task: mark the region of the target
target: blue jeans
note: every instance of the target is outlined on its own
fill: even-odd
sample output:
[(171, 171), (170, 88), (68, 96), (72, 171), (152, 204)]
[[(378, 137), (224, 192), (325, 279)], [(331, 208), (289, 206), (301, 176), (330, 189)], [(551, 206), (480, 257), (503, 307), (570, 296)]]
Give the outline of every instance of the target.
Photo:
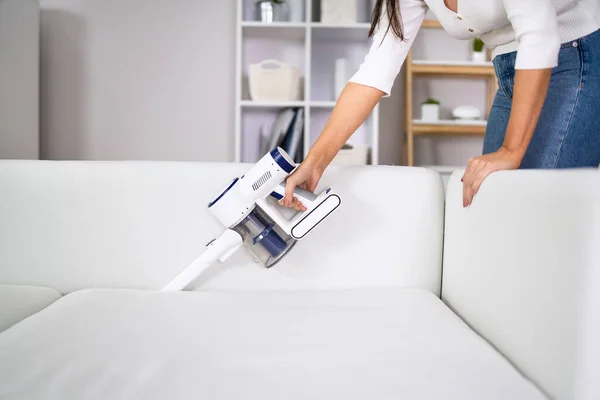
[[(560, 49), (558, 66), (553, 69), (548, 93), (534, 134), (524, 157), (520, 168), (525, 169), (537, 168), (544, 169), (587, 167), (598, 167), (600, 163), (600, 30), (577, 40), (563, 44)], [(495, 56), (494, 65), (499, 83), (499, 89), (495, 96), (488, 121), (483, 148), (483, 154), (494, 152), (502, 146), (511, 110), (515, 71), (516, 52)]]

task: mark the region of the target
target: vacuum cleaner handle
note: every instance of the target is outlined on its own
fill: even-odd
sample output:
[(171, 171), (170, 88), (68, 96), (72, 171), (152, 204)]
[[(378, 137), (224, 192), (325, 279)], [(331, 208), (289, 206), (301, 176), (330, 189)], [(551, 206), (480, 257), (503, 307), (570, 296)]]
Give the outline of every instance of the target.
[[(315, 194), (307, 190), (303, 189), (299, 187), (295, 187), (294, 193), (304, 205), (308, 205), (312, 203), (318, 199), (318, 195)], [(286, 185), (285, 181), (277, 186), (271, 196), (275, 197), (278, 201), (285, 197), (285, 191)]]

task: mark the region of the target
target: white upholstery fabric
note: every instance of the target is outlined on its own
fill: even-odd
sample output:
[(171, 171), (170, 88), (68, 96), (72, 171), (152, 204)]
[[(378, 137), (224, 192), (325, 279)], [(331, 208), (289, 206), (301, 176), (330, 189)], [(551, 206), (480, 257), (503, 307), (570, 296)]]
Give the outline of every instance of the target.
[(461, 172), (452, 176), (447, 195), (445, 248), (443, 276), (443, 299), (472, 327), (502, 352), (554, 399), (600, 399), (600, 347), (598, 343), (600, 331), (600, 174), (596, 169), (572, 171), (512, 171), (492, 174), (484, 183), (469, 209), (462, 209)]
[(61, 297), (59, 293), (54, 289), (42, 287), (14, 286), (10, 286), (0, 285), (0, 332), (10, 327), (25, 318), (41, 310)]
[[(147, 289), (160, 289), (198, 256), (209, 241), (221, 233), (223, 229), (208, 212), (207, 205), (233, 178), (245, 172), (250, 165), (209, 163), (0, 161), (0, 283), (50, 286), (64, 292), (93, 287)], [(375, 287), (416, 287), (439, 293), (443, 234), (444, 190), (440, 176), (429, 169), (361, 167), (328, 170), (320, 186), (335, 184), (343, 199), (342, 207), (296, 246), (280, 265), (268, 270), (253, 264), (241, 250), (226, 266), (216, 265), (195, 284), (202, 289), (305, 289)]]
[(422, 290), (366, 289), (353, 291), (190, 293), (164, 293), (121, 290), (86, 290), (68, 295), (51, 306), (0, 335), (0, 398), (39, 400), (100, 399), (122, 400), (183, 399), (288, 399), (378, 399), (436, 399), (537, 400), (545, 397), (484, 341), (475, 334), (434, 295)]

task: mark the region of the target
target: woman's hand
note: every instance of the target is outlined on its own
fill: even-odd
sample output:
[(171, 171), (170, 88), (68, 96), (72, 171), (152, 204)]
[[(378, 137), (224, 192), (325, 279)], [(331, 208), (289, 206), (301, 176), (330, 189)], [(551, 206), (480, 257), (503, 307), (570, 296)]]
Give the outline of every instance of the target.
[(286, 184), (285, 197), (279, 203), (287, 207), (293, 208), (299, 211), (303, 211), (307, 209), (294, 195), (294, 191), (296, 187), (300, 187), (311, 192), (314, 192), (324, 172), (324, 168), (308, 157), (287, 179)]
[(478, 191), (484, 179), (490, 174), (497, 171), (517, 169), (521, 163), (522, 155), (509, 151), (506, 147), (501, 147), (498, 151), (478, 157), (474, 157), (470, 159), (465, 173), (462, 179), (463, 185), (463, 207), (470, 205), (474, 196)]

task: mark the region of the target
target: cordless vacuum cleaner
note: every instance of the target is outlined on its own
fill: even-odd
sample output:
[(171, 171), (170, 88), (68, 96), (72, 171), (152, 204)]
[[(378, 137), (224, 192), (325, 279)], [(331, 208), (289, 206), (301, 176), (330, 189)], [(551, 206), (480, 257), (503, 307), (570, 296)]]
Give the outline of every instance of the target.
[(330, 188), (325, 189), (319, 196), (300, 188), (295, 189), (295, 196), (307, 207), (305, 211), (298, 212), (290, 218), (286, 218), (281, 212), (282, 206), (277, 201), (285, 196), (285, 180), (295, 170), (296, 165), (287, 153), (282, 148), (277, 148), (267, 154), (242, 177), (233, 179), (225, 189), (208, 204), (208, 208), (220, 223), (227, 228), (221, 235), (209, 243), (202, 254), (162, 290), (165, 291), (181, 291), (187, 286), (207, 268), (217, 261), (224, 262), (242, 246), (248, 250), (256, 262), (263, 264), (266, 268), (270, 268), (282, 259), (300, 239), (304, 238), (309, 232), (341, 205), (341, 197)]

